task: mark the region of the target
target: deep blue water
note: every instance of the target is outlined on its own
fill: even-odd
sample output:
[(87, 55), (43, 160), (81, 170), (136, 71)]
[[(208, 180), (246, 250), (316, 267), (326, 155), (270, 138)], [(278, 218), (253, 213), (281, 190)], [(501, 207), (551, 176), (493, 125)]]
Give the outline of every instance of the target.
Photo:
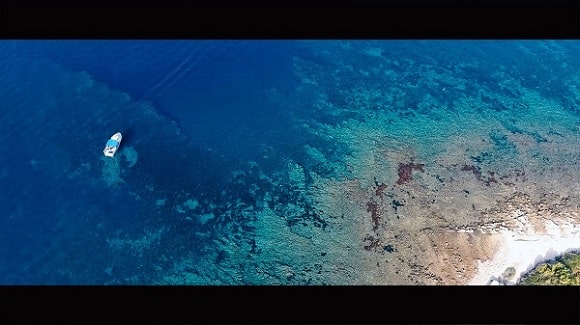
[[(115, 271), (118, 279), (127, 279), (138, 273), (137, 284), (150, 281), (142, 265), (161, 256), (175, 256), (205, 246), (205, 242), (192, 234), (207, 226), (192, 226), (173, 217), (176, 209), (152, 213), (158, 199), (165, 198), (169, 205), (191, 195), (203, 202), (222, 202), (224, 207), (220, 212), (226, 215), (227, 199), (240, 194), (228, 186), (233, 171), (247, 169), (250, 161), (257, 161), (265, 172), (271, 172), (291, 159), (307, 164), (303, 148), (316, 139), (294, 130), (296, 119), (330, 117), (311, 115), (309, 106), (284, 100), (293, 97), (300, 80), (294, 72), (296, 56), (331, 71), (344, 61), (354, 62), (354, 69), (368, 69), (374, 62), (366, 55), (359, 59), (345, 58), (348, 54), (337, 42), (259, 41), (13, 41), (0, 43), (0, 139), (3, 144), (0, 149), (0, 284), (41, 283), (107, 283)], [(559, 58), (543, 47), (523, 42), (393, 42), (384, 46), (383, 56), (400, 58), (402, 70), (406, 59), (451, 69), (460, 62), (473, 61), (478, 65), (470, 71), (460, 71), (467, 77), (494, 84), (485, 72), (499, 62), (511, 69), (507, 73), (520, 76), (524, 86), (540, 88), (545, 96), (572, 98), (564, 84), (567, 75), (578, 72), (579, 46), (573, 42), (563, 42)], [(122, 146), (135, 148), (140, 157), (133, 168), (120, 158), (124, 183), (109, 187), (102, 181), (102, 147), (109, 136), (120, 129), (125, 135)], [(107, 239), (136, 237), (144, 232), (155, 233), (159, 228), (172, 233), (171, 240), (162, 243), (157, 250), (136, 258), (133, 252), (114, 251)], [(561, 104), (576, 112), (580, 103), (566, 98)], [(518, 51), (521, 46), (532, 49), (524, 63)], [(97, 84), (84, 95), (82, 86), (91, 79)], [(160, 117), (147, 116), (145, 107), (150, 107)], [(558, 63), (550, 66), (550, 59)], [(181, 135), (173, 137), (177, 129)]]
[(235, 130), (230, 130), (230, 124), (234, 123), (237, 129), (249, 130), (262, 127), (270, 123), (284, 124), (284, 110), (260, 104), (261, 99), (265, 90), (272, 88), (289, 91), (293, 88), (292, 69), (292, 54), (300, 50), (296, 42), (281, 43), (262, 41), (241, 42), (231, 41), (214, 42), (210, 41), (161, 41), (157, 42), (139, 41), (106, 42), (84, 41), (75, 42), (58, 41), (54, 42), (36, 42), (14, 45), (11, 49), (17, 56), (32, 58), (48, 58), (74, 71), (88, 71), (95, 80), (100, 81), (112, 88), (127, 92), (136, 101), (151, 101), (160, 112), (176, 120), (188, 132), (194, 135), (193, 140), (203, 136), (205, 145), (212, 146), (228, 145), (228, 150), (232, 149), (231, 143), (223, 144), (230, 137), (236, 137)]
[[(102, 268), (114, 264), (103, 240), (120, 232), (129, 236), (165, 227), (180, 226), (146, 217), (148, 206), (133, 197), (144, 195), (135, 188), (148, 185), (155, 186), (157, 195), (173, 203), (191, 192), (210, 201), (219, 194), (232, 171), (245, 168), (250, 160), (259, 160), (267, 149), (275, 146), (280, 150), (298, 145), (285, 142), (290, 127), (287, 108), (266, 99), (266, 92), (274, 88), (284, 93), (294, 88), (292, 54), (302, 51), (296, 42), (265, 42), (205, 41), (193, 42), (38, 41), (34, 42), (6, 42), (0, 45), (2, 80), (2, 141), (12, 143), (2, 149), (0, 201), (2, 207), (0, 283), (103, 283)], [(176, 125), (187, 140), (174, 145), (160, 135), (148, 142), (144, 138), (157, 125), (140, 120), (142, 112), (114, 113), (128, 108), (126, 104), (98, 97), (82, 102), (71, 88), (86, 81), (75, 79), (80, 73), (109, 89), (128, 94), (131, 102), (152, 106), (165, 120), (160, 124), (171, 132)], [(99, 183), (101, 145), (117, 129), (124, 132), (123, 146), (134, 146), (139, 153), (139, 162), (122, 184), (111, 190)], [(92, 165), (81, 178), (70, 179), (69, 174), (88, 163)], [(181, 152), (187, 152), (181, 161), (174, 158)], [(271, 160), (272, 167), (284, 161)], [(100, 243), (84, 240), (92, 236)], [(143, 142), (156, 148), (150, 151)], [(108, 125), (102, 129), (103, 117)], [(92, 267), (81, 267), (88, 262)]]

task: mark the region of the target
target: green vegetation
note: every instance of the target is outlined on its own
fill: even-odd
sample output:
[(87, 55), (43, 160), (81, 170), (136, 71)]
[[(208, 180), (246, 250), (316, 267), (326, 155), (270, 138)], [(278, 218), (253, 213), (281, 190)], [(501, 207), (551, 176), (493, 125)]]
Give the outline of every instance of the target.
[(554, 260), (548, 262), (542, 263), (537, 266), (527, 274), (523, 276), (519, 282), (522, 285), (580, 285), (580, 253), (568, 253), (558, 257)]

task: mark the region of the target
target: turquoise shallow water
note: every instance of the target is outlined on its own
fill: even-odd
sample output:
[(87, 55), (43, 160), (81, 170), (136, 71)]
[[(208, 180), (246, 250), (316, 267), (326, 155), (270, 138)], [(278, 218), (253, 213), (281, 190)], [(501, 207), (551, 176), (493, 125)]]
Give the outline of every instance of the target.
[[(322, 251), (291, 262), (299, 246), (283, 245), (275, 255), (267, 251), (287, 230), (311, 239), (315, 230), (332, 234), (332, 219), (310, 191), (320, 178), (339, 180), (355, 176), (347, 172), (349, 159), (356, 156), (356, 141), (338, 141), (332, 131), (356, 120), (371, 123), (381, 111), (394, 112), (393, 119), (424, 115), (428, 121), (441, 121), (441, 110), (460, 112), (456, 99), (475, 98), (486, 106), (473, 106), (473, 111), (501, 114), (526, 110), (530, 103), (520, 101), (522, 89), (532, 89), (545, 99), (554, 100), (570, 119), (554, 122), (553, 132), (563, 129), (577, 136), (580, 98), (576, 73), (580, 67), (580, 45), (576, 42), (455, 42), (228, 41), (17, 41), (0, 43), (0, 99), (2, 103), (0, 163), (0, 284), (262, 284), (345, 283), (338, 269), (326, 270), (319, 259), (327, 255)], [(118, 130), (125, 135), (119, 152), (114, 159), (105, 159), (101, 151), (107, 139)], [(529, 136), (538, 143), (546, 142), (548, 134), (507, 121), (503, 124), (512, 134)], [(502, 155), (515, 155), (516, 147), (505, 135), (492, 133), (490, 137)], [(474, 163), (484, 163), (494, 154), (473, 154)], [(502, 81), (517, 80), (518, 87)]]

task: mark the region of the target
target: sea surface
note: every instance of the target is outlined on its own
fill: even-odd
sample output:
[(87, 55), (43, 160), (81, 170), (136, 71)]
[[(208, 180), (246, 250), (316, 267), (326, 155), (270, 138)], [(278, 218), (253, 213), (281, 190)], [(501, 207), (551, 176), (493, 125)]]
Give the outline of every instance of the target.
[[(580, 42), (572, 41), (223, 41), (48, 41), (6, 41), (0, 43), (0, 225), (0, 284), (189, 284), (193, 285), (254, 284), (352, 284), (427, 283), (411, 271), (407, 278), (388, 273), (401, 265), (384, 266), (386, 270), (367, 272), (369, 266), (396, 259), (391, 254), (406, 254), (403, 243), (414, 238), (388, 233), (394, 229), (416, 229), (402, 222), (426, 211), (411, 210), (411, 199), (395, 196), (430, 188), (427, 174), (452, 188), (458, 185), (434, 170), (462, 170), (473, 184), (450, 192), (460, 198), (481, 190), (481, 197), (492, 198), (486, 191), (495, 186), (527, 193), (527, 184), (508, 181), (516, 167), (508, 164), (521, 162), (530, 178), (545, 171), (572, 181), (566, 188), (538, 180), (533, 192), (577, 199), (580, 111)], [(118, 130), (124, 134), (120, 149), (113, 159), (102, 156), (107, 139)], [(493, 199), (463, 203), (486, 213), (493, 213)], [(475, 220), (447, 217), (443, 222), (462, 225)], [(450, 160), (461, 149), (469, 161)], [(485, 138), (492, 148), (470, 140)]]

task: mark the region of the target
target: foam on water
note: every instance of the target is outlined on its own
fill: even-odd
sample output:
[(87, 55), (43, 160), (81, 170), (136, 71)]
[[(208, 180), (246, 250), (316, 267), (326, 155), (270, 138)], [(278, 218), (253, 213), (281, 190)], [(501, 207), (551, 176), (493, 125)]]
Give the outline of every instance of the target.
[(532, 270), (537, 264), (554, 259), (558, 256), (568, 252), (580, 250), (580, 225), (571, 223), (571, 220), (560, 220), (556, 221), (548, 220), (544, 221), (545, 231), (541, 232), (534, 231), (527, 217), (523, 216), (519, 218), (521, 221), (521, 226), (514, 229), (503, 229), (498, 232), (501, 234), (501, 242), (499, 251), (496, 252), (495, 256), (492, 260), (483, 262), (479, 264), (478, 273), (469, 283), (473, 285), (481, 285), (490, 284), (502, 279), (502, 273), (509, 267), (515, 268), (515, 277), (505, 282), (513, 284), (517, 282), (521, 276)]

